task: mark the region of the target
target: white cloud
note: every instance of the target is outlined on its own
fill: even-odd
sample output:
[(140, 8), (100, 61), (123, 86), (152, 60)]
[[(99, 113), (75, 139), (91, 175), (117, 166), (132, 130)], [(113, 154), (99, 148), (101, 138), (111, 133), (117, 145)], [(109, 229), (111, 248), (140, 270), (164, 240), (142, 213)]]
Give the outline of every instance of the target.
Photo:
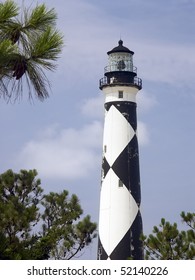
[(102, 119), (104, 115), (104, 97), (102, 92), (100, 92), (98, 96), (93, 98), (85, 99), (85, 100), (81, 109), (82, 114), (83, 114), (89, 117), (100, 119)]
[[(19, 152), (14, 161), (16, 166), (27, 169), (36, 168), (41, 176), (49, 178), (68, 179), (77, 179), (86, 177), (101, 164), (102, 142), (102, 125), (99, 121), (94, 121), (89, 124), (84, 126), (77, 130), (72, 128), (64, 129), (59, 127), (59, 125), (54, 125), (49, 127), (44, 130), (33, 140), (31, 140), (24, 145), (23, 149)], [(140, 145), (147, 145), (149, 141), (149, 133), (146, 125), (142, 122), (138, 122), (138, 137)]]
[(100, 122), (95, 121), (90, 124), (84, 126), (78, 130), (71, 128), (67, 129), (63, 129), (56, 125), (45, 129), (37, 138), (26, 143), (24, 147), (18, 156), (16, 162), (17, 165), (26, 167), (24, 169), (36, 168), (42, 176), (49, 178), (55, 177), (59, 178), (78, 179), (87, 176), (96, 167), (100, 160), (100, 156), (102, 137), (102, 126)]
[(149, 144), (150, 137), (149, 136), (149, 131), (147, 126), (144, 122), (138, 121), (137, 129), (138, 129), (137, 135), (138, 139), (138, 142), (140, 146), (145, 146)]

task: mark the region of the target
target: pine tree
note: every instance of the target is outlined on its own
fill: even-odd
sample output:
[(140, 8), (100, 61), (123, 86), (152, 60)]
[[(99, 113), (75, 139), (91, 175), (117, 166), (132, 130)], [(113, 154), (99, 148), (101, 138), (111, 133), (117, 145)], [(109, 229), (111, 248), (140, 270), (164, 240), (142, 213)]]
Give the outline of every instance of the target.
[(7, 99), (17, 99), (23, 96), (23, 88), (28, 89), (28, 94), (31, 99), (35, 95), (39, 100), (43, 100), (49, 96), (48, 88), (51, 86), (46, 76), (46, 70), (56, 70), (56, 62), (62, 50), (63, 42), (62, 36), (56, 28), (56, 24), (57, 16), (54, 9), (47, 9), (45, 4), (37, 5), (34, 9), (26, 8), (20, 9), (16, 3), (12, 0), (8, 0), (4, 2), (0, 2), (0, 97), (2, 96)]
[(51, 258), (58, 259), (70, 259), (82, 252), (85, 247), (89, 245), (96, 236), (96, 223), (91, 222), (89, 215), (82, 217), (83, 211), (76, 195), (69, 196), (67, 189), (60, 193), (56, 193), (52, 192), (44, 196), (40, 179), (36, 179), (37, 174), (37, 170), (21, 170), (20, 173), (15, 173), (11, 170), (9, 170), (0, 175), (0, 259), (22, 259), (34, 259), (38, 260)]
[(41, 202), (45, 209), (42, 217), (44, 222), (43, 227), (43, 235), (48, 238), (51, 242), (51, 251), (50, 256), (56, 259), (70, 259), (79, 253), (83, 248), (91, 243), (92, 239), (96, 237), (96, 224), (91, 222), (89, 214), (77, 223), (74, 223), (80, 218), (83, 213), (83, 211), (79, 203), (78, 197), (76, 195), (72, 195), (69, 199), (68, 191), (64, 190), (61, 194), (51, 192), (49, 195), (44, 196), (44, 200)]
[(182, 212), (181, 215), (182, 221), (191, 229), (185, 230), (187, 231), (182, 230), (180, 231), (176, 223), (172, 224), (163, 218), (161, 220), (159, 227), (155, 226), (153, 228), (153, 233), (148, 236), (141, 236), (144, 243), (145, 251), (145, 258), (151, 260), (191, 260), (195, 259), (195, 213), (188, 213)]

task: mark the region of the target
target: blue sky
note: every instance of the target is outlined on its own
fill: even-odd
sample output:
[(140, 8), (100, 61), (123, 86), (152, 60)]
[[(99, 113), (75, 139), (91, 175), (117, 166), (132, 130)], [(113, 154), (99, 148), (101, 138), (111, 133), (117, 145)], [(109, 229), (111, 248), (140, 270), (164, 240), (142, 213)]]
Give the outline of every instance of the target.
[[(98, 87), (99, 80), (104, 74), (104, 68), (107, 64), (107, 52), (117, 45), (121, 36), (125, 46), (134, 51), (134, 63), (138, 70), (138, 75), (143, 81), (143, 88), (138, 95), (138, 117), (141, 183), (142, 195), (142, 215), (145, 234), (150, 233), (154, 225), (158, 225), (162, 216), (172, 222), (180, 222), (180, 211), (194, 211), (195, 185), (195, 59), (194, 51), (195, 39), (195, 0), (123, 0), (119, 1), (67, 0), (45, 1), (48, 7), (55, 7), (58, 14), (57, 26), (64, 35), (65, 45), (63, 52), (58, 62), (57, 72), (48, 74), (52, 87), (51, 97), (42, 103), (34, 99), (34, 103), (29, 103), (25, 95), (22, 101), (12, 104), (0, 99), (0, 120), (1, 134), (0, 157), (0, 173), (10, 168), (17, 172), (22, 168), (27, 169), (36, 168), (42, 181), (42, 186), (46, 192), (67, 189), (70, 193), (76, 193), (80, 199), (85, 214), (91, 214), (93, 221), (98, 221), (102, 142), (104, 112), (103, 105), (103, 96)], [(95, 240), (93, 244), (81, 258), (96, 259), (97, 244)], [(43, 1), (26, 1), (26, 5)], [(23, 1), (16, 0), (20, 5)]]

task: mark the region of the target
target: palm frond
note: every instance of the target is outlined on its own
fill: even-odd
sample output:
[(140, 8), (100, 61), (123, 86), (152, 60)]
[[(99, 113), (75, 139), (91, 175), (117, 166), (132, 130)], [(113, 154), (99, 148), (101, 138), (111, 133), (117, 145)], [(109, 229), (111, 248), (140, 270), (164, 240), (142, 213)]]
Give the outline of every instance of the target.
[(24, 26), (23, 31), (25, 32), (32, 31), (36, 32), (45, 30), (48, 26), (54, 26), (57, 18), (57, 15), (54, 9), (52, 9), (48, 10), (44, 4), (40, 5), (37, 5), (33, 10), (29, 11), (29, 9), (26, 9), (24, 12)]
[(23, 28), (21, 23), (14, 21), (10, 21), (6, 23), (1, 26), (0, 27), (0, 41), (6, 40), (8, 39), (14, 44), (19, 41), (21, 34)]
[(7, 20), (8, 21), (14, 17), (18, 15), (19, 10), (18, 6), (14, 1), (8, 0), (3, 3), (0, 3), (0, 24), (4, 24)]
[[(8, 101), (11, 100), (11, 99), (15, 93), (19, 92), (18, 85), (18, 83), (14, 82), (16, 81), (12, 79), (11, 75), (4, 75), (2, 80), (1, 78), (0, 81), (0, 97), (2, 97), (6, 100)], [(17, 91), (16, 89), (17, 86)]]
[(45, 68), (51, 70), (55, 69), (55, 64), (52, 62), (56, 61), (59, 56), (59, 54), (62, 50), (63, 44), (63, 37), (58, 31), (51, 29), (53, 28), (48, 27), (46, 31), (44, 32), (31, 43), (31, 59), (32, 59), (37, 62)]
[(29, 93), (29, 98), (31, 99), (33, 95), (32, 92), (33, 92), (36, 97), (40, 100), (42, 101), (49, 96), (49, 93), (47, 89), (49, 87), (50, 89), (50, 85), (49, 81), (46, 76), (41, 67), (35, 63), (29, 61), (27, 70), (26, 79), (28, 85)]
[(15, 18), (18, 14), (19, 9), (16, 4), (12, 1), (7, 1), (3, 3), (0, 3), (0, 41), (2, 41), (8, 39), (15, 41), (15, 40), (18, 36), (18, 31), (21, 27), (15, 20)]
[(11, 44), (10, 40), (2, 40), (4, 41), (0, 41), (0, 62), (2, 59), (4, 59), (2, 60), (7, 59), (7, 56), (12, 54), (12, 53), (16, 51), (16, 47)]
[(54, 9), (47, 9), (44, 4), (38, 5), (33, 9), (22, 9), (22, 17), (19, 21), (18, 14), (19, 9), (16, 4), (10, 0), (8, 0), (3, 3), (0, 3), (0, 97), (3, 96), (9, 99), (19, 99), (23, 93), (24, 84), (26, 84), (29, 91), (29, 98), (31, 99), (33, 95), (42, 100), (49, 96), (48, 89), (50, 86), (49, 82), (45, 74), (44, 70), (53, 70), (57, 67), (55, 63), (61, 53), (63, 45), (63, 36), (55, 28), (55, 24), (57, 17)]
[(49, 91), (50, 85), (49, 81), (46, 76), (41, 67), (40, 68), (37, 64), (33, 64), (33, 62), (28, 62), (28, 66), (27, 70), (21, 78), (17, 80), (12, 78), (11, 76), (4, 76), (4, 78), (0, 80), (0, 96), (4, 97), (5, 100), (9, 101), (13, 100), (14, 102), (17, 100), (21, 100), (23, 97), (24, 89), (25, 87), (25, 96), (28, 89), (28, 96), (30, 100), (33, 100), (34, 95), (38, 100), (42, 101), (49, 96)]
[(11, 40), (5, 40), (1, 42), (0, 43), (0, 79), (3, 80), (1, 79), (5, 76), (9, 76), (11, 71), (12, 71), (13, 65), (14, 59), (15, 61), (18, 55), (18, 52), (17, 47), (12, 45), (10, 41)]

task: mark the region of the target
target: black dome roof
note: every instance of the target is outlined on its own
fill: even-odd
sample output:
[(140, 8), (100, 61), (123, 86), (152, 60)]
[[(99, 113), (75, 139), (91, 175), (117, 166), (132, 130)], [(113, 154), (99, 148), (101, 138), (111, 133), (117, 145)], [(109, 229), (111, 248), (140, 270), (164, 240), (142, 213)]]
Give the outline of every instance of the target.
[(135, 53), (127, 48), (128, 47), (123, 46), (123, 42), (124, 41), (120, 40), (118, 42), (119, 45), (118, 46), (114, 48), (110, 51), (107, 52), (108, 55), (112, 53), (119, 52), (124, 52), (133, 54)]

